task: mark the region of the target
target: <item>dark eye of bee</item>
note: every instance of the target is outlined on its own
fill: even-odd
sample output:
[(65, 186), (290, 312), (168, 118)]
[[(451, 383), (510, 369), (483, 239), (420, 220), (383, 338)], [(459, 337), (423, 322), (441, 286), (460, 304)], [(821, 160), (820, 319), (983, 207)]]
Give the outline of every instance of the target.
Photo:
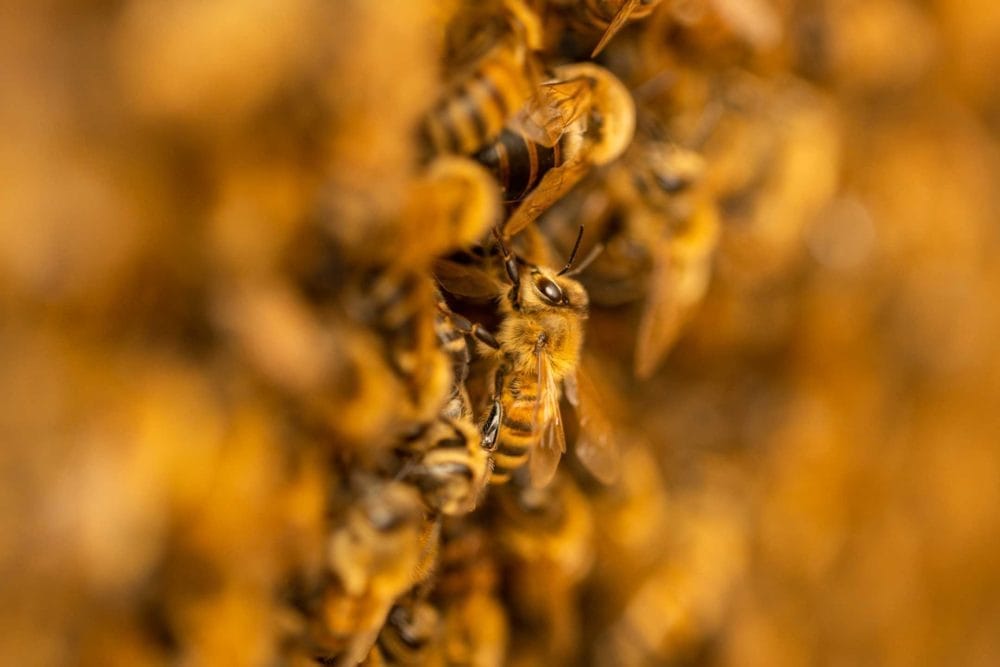
[(561, 302), (563, 298), (563, 293), (557, 284), (550, 280), (543, 277), (536, 282), (538, 288), (546, 299), (547, 300), (554, 304)]

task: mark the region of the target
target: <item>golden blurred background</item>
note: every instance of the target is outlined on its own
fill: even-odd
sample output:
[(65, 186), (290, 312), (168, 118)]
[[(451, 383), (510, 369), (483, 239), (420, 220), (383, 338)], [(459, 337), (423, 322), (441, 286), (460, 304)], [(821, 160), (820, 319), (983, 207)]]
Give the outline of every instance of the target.
[[(541, 665), (996, 665), (1000, 659), (1000, 271), (991, 253), (1000, 250), (1000, 5), (986, 0), (497, 0), (483, 1), (256, 0), (77, 2), (47, 0), (6, 7), (0, 25), (0, 305), (0, 665), (289, 665), (328, 664)], [(434, 336), (449, 309), (493, 327), (504, 314), (448, 291), (438, 260), (496, 262), (489, 226), (502, 222), (500, 188), (477, 167), (430, 157), (418, 136), (424, 119), (492, 42), (516, 35), (519, 56), (549, 72), (588, 57), (611, 18), (625, 4), (636, 14), (595, 59), (630, 91), (637, 119), (632, 147), (606, 164), (591, 156), (574, 189), (559, 195), (511, 242), (521, 255), (565, 257), (580, 222), (588, 223), (582, 250), (605, 249), (579, 277), (591, 296), (582, 365), (591, 370), (620, 459), (617, 481), (603, 486), (572, 453), (583, 429), (565, 408), (569, 450), (547, 490), (489, 485), (475, 511), (442, 509), (412, 477), (430, 458), (421, 438), (462, 383)], [(648, 194), (642, 160), (661, 148), (694, 164), (695, 181)], [(468, 384), (477, 429), (486, 417), (482, 343), (475, 347)], [(400, 303), (391, 288), (408, 280), (416, 287)], [(434, 275), (448, 300), (435, 306)]]

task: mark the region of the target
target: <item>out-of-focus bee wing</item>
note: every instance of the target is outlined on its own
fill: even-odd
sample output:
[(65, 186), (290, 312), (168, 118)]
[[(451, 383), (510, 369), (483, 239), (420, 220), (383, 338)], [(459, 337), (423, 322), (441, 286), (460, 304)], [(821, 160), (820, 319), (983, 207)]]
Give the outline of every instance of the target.
[(654, 250), (653, 265), (649, 280), (646, 299), (642, 311), (638, 328), (634, 364), (634, 370), (637, 377), (644, 378), (651, 376), (679, 335), (682, 321), (683, 309), (675, 289), (676, 277), (668, 241), (659, 241)]
[(521, 112), (511, 122), (512, 127), (536, 143), (549, 147), (554, 146), (568, 126), (580, 118), (591, 106), (591, 87), (588, 81), (581, 76), (569, 80), (549, 82), (539, 85), (536, 93)]
[(578, 156), (558, 167), (550, 170), (543, 177), (537, 187), (526, 196), (512, 214), (505, 226), (504, 230), (505, 236), (512, 237), (532, 223), (553, 204), (566, 194), (586, 174), (588, 165), (586, 160)]
[(563, 381), (567, 396), (571, 404), (575, 406), (579, 421), (579, 431), (574, 451), (577, 457), (592, 474), (602, 483), (610, 484), (616, 481), (620, 472), (620, 457), (618, 443), (614, 436), (612, 424), (602, 407), (604, 405), (596, 385), (585, 368), (581, 367)]
[(638, 6), (641, 0), (626, 0), (613, 19), (592, 52), (591, 57), (596, 57), (606, 46), (611, 39), (627, 22), (633, 12)]
[(534, 420), (536, 429), (541, 428), (541, 435), (538, 443), (532, 450), (530, 457), (529, 468), (532, 486), (536, 488), (545, 488), (554, 476), (562, 455), (566, 449), (565, 438), (560, 409), (560, 390), (552, 375), (548, 359), (543, 349), (539, 349), (536, 355), (537, 359), (538, 379), (536, 405)]
[(433, 267), (434, 277), (442, 289), (454, 295), (475, 300), (487, 300), (493, 298), (502, 291), (502, 284), (494, 276), (479, 268), (444, 259), (434, 261)]

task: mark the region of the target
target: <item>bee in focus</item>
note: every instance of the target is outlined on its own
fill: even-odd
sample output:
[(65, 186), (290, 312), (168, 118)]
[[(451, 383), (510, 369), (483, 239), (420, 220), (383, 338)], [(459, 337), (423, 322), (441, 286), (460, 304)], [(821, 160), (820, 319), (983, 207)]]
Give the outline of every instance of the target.
[(505, 202), (514, 209), (504, 228), (506, 236), (513, 236), (530, 224), (543, 212), (568, 192), (592, 167), (606, 164), (620, 156), (632, 140), (635, 126), (635, 107), (629, 92), (615, 76), (605, 69), (592, 63), (576, 63), (555, 68), (553, 81), (540, 85), (540, 93), (499, 136), (495, 142), (478, 153), (476, 158), (489, 168), (500, 182)]
[[(583, 231), (581, 227), (576, 242), (565, 266), (559, 272), (541, 264), (530, 264), (511, 253), (498, 230), (494, 232), (507, 279), (507, 286), (485, 273), (468, 270), (465, 278), (447, 281), (454, 293), (476, 296), (489, 289), (499, 298), (500, 325), (495, 338), (472, 324), (483, 355), (494, 362), (488, 412), (482, 426), (482, 445), (493, 453), (492, 484), (507, 483), (517, 470), (529, 469), (531, 484), (542, 488), (552, 478), (566, 446), (560, 404), (565, 385), (567, 399), (579, 410), (582, 429), (576, 444), (577, 457), (600, 479), (607, 481), (614, 476), (615, 442), (605, 419), (597, 418), (598, 402), (592, 399), (591, 383), (578, 381), (577, 374), (583, 340), (583, 322), (587, 319), (588, 297), (582, 285), (573, 278), (586, 264), (572, 270)], [(487, 288), (476, 287), (474, 283), (487, 283)]]

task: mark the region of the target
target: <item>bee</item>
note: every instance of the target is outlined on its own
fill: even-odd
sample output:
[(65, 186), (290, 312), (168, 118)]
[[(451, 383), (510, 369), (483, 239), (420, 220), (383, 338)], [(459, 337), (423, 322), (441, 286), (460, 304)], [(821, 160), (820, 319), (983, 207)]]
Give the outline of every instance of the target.
[(428, 533), (419, 496), (409, 485), (399, 482), (380, 482), (366, 478), (355, 480), (364, 490), (347, 508), (342, 521), (329, 538), (328, 565), (334, 579), (314, 605), (310, 638), (316, 656), (326, 663), (344, 666), (357, 664), (367, 655), (396, 600), (424, 577), (429, 569), (428, 560), (436, 555), (434, 536)]
[(558, 0), (555, 4), (561, 6), (568, 19), (570, 28), (583, 35), (602, 33), (598, 42), (591, 52), (591, 57), (596, 57), (607, 45), (614, 36), (629, 22), (649, 16), (662, 0)]
[(440, 623), (439, 615), (436, 609), (429, 603), (415, 595), (410, 595), (395, 605), (390, 612), (377, 640), (364, 664), (368, 667), (409, 666), (443, 664), (436, 652)]
[[(544, 665), (570, 662), (579, 643), (576, 595), (579, 585), (592, 569), (594, 561), (594, 523), (588, 501), (569, 475), (560, 475), (545, 489), (507, 487), (498, 496), (496, 523), (498, 545), (506, 563), (505, 584), (509, 590), (512, 609), (524, 623), (545, 629), (532, 635), (545, 637), (543, 646), (529, 647), (546, 657)], [(528, 643), (515, 637), (512, 646), (519, 648)]]
[(704, 160), (696, 151), (677, 145), (656, 134), (643, 133), (621, 161), (574, 193), (541, 221), (544, 232), (558, 245), (568, 247), (571, 229), (582, 221), (596, 231), (604, 249), (584, 279), (595, 304), (615, 305), (642, 300), (634, 359), (635, 376), (645, 378), (653, 373), (678, 336), (686, 319), (705, 294), (711, 272), (711, 262), (719, 237), (719, 222), (714, 202), (701, 188)]
[(447, 90), (435, 107), (427, 114), (420, 129), (424, 144), (437, 154), (470, 155), (496, 137), (504, 126), (527, 102), (534, 93), (542, 68), (533, 52), (541, 47), (542, 35), (540, 21), (536, 14), (521, 0), (502, 0), (502, 12), (486, 12), (499, 3), (470, 3), (451, 21), (446, 59), (457, 72)]
[(412, 460), (404, 467), (402, 476), (420, 489), (428, 509), (434, 514), (455, 515), (471, 512), (475, 507), (488, 481), (492, 462), (488, 452), (480, 446), (479, 432), (473, 420), (473, 413), (465, 384), (469, 372), (470, 354), (466, 337), (472, 326), (467, 320), (451, 312), (439, 292), (435, 291), (437, 302), (435, 326), (440, 345), (451, 361), (453, 382), (450, 395), (437, 418), (419, 436), (404, 447), (403, 455)]
[[(745, 574), (748, 560), (748, 542), (743, 492), (729, 470), (708, 468), (706, 478), (695, 487), (673, 491), (661, 506), (669, 515), (664, 519), (672, 526), (673, 540), (658, 545), (657, 556), (622, 603), (620, 616), (594, 645), (596, 655), (612, 664), (640, 665), (684, 663), (714, 638), (725, 622), (732, 604), (733, 596)], [(608, 572), (618, 587), (625, 572)]]
[(458, 515), (473, 511), (489, 479), (491, 460), (488, 452), (481, 447), (479, 433), (474, 423), (468, 418), (453, 419), (442, 415), (431, 424), (415, 445), (410, 445), (406, 454), (415, 460), (404, 468), (403, 479), (415, 485), (420, 491), (427, 507), (433, 514)]
[(508, 641), (509, 624), (504, 606), (497, 597), (496, 590), (499, 576), (495, 553), (495, 546), (488, 533), (482, 526), (463, 519), (447, 519), (443, 526), (439, 568), (433, 597), (442, 614), (442, 651), (448, 666), (497, 667), (506, 664), (506, 649)]
[(501, 183), (505, 202), (514, 209), (504, 228), (506, 236), (516, 235), (575, 185), (591, 167), (607, 164), (621, 155), (632, 140), (635, 127), (635, 107), (629, 92), (615, 76), (603, 68), (591, 63), (576, 63), (555, 68), (553, 81), (541, 85), (538, 102), (531, 104), (522, 112), (517, 123), (509, 124), (493, 144), (479, 152), (476, 158), (490, 169)]
[[(592, 383), (579, 381), (577, 375), (583, 338), (583, 323), (587, 318), (588, 298), (583, 286), (572, 277), (586, 266), (586, 261), (574, 270), (573, 266), (583, 233), (582, 227), (566, 264), (559, 272), (540, 264), (530, 264), (511, 254), (499, 230), (494, 230), (497, 246), (502, 257), (508, 286), (484, 272), (466, 271), (467, 279), (458, 279), (458, 272), (451, 276), (446, 287), (458, 294), (478, 295), (490, 289), (500, 300), (499, 309), (502, 319), (496, 337), (474, 324), (468, 330), (474, 331), (483, 356), (492, 360), (493, 368), (488, 412), (482, 425), (482, 445), (492, 452), (494, 466), (490, 480), (494, 485), (508, 482), (514, 473), (527, 467), (532, 485), (542, 487), (551, 479), (566, 448), (560, 403), (565, 385), (567, 399), (579, 412), (582, 429), (575, 448), (577, 456), (600, 479), (607, 482), (613, 479), (616, 444), (606, 419), (598, 418), (599, 402), (593, 399)], [(521, 264), (528, 270), (522, 278)]]

